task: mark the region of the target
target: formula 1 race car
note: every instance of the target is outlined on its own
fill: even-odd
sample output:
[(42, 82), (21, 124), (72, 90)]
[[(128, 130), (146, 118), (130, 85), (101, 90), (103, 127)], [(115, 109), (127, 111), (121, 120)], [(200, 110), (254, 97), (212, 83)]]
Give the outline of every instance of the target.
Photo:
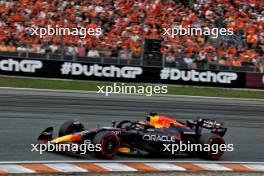
[[(54, 144), (92, 144), (95, 146), (100, 146), (100, 150), (93, 150), (93, 153), (102, 158), (109, 159), (113, 158), (118, 153), (137, 155), (153, 155), (170, 157), (180, 155), (197, 156), (213, 160), (217, 160), (224, 154), (224, 150), (220, 150), (225, 143), (223, 137), (227, 130), (219, 123), (213, 120), (204, 119), (192, 120), (188, 120), (184, 123), (165, 116), (160, 116), (155, 113), (151, 113), (146, 119), (146, 121), (134, 121), (124, 120), (118, 123), (113, 121), (111, 127), (102, 127), (90, 129), (85, 129), (83, 123), (73, 120), (67, 121), (59, 128), (58, 138), (52, 138), (53, 127), (49, 127), (40, 134), (37, 141), (41, 144), (45, 144), (49, 143)], [(195, 151), (188, 150), (190, 145), (195, 145)], [(179, 145), (185, 145), (185, 151), (180, 150)], [(207, 150), (202, 149), (207, 146)], [(201, 148), (197, 149), (198, 144)]]

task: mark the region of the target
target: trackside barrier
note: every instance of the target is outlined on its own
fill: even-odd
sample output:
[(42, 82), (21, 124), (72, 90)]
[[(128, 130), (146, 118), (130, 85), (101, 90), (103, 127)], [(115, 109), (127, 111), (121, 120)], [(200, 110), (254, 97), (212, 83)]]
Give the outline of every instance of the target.
[(22, 58), (14, 58), (0, 57), (0, 74), (4, 75), (23, 76), (46, 78), (74, 79), (79, 80), (115, 81), (116, 82), (131, 82), (156, 83), (186, 85), (221, 87), (240, 88), (264, 88), (264, 75), (260, 73), (256, 73), (234, 72), (205, 70), (194, 70), (160, 67), (148, 67), (134, 66), (120, 65), (100, 64), (52, 60), (45, 60)]

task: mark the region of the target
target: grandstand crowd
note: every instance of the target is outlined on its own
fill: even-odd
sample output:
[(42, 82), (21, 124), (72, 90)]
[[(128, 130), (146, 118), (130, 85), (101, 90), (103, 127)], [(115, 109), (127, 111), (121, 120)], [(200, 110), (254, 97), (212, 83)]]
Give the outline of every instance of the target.
[[(42, 38), (30, 34), (30, 29), (36, 27), (56, 26), (56, 25), (70, 28), (74, 27), (97, 28), (102, 28), (102, 35), (96, 36), (88, 36), (84, 39), (74, 36), (64, 36), (64, 42), (65, 54), (70, 55), (96, 57), (103, 56), (118, 57), (122, 59), (131, 59), (140, 57), (142, 43), (145, 38), (162, 38), (162, 47), (161, 52), (164, 54), (166, 61), (178, 65), (182, 62), (194, 68), (197, 62), (207, 62), (238, 67), (245, 65), (249, 65), (256, 66), (263, 70), (264, 66), (264, 0), (143, 0), (0, 0), (0, 51), (21, 52), (52, 53), (61, 53), (61, 36), (46, 36)], [(234, 36), (229, 38), (212, 40), (208, 36), (198, 35), (189, 35), (172, 37), (164, 35), (163, 28), (168, 28), (179, 25), (186, 27), (233, 28)]]

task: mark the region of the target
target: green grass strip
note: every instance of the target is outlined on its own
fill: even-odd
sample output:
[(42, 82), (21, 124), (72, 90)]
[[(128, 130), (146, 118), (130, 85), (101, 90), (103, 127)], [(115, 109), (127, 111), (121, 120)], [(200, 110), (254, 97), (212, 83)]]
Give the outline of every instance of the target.
[[(14, 77), (0, 77), (0, 87), (9, 87), (26, 88), (49, 89), (75, 90), (98, 91), (97, 86), (102, 86), (113, 85), (113, 83), (109, 82), (82, 81), (64, 80), (56, 80), (42, 79)], [(168, 85), (168, 94), (179, 95), (203, 96), (218, 97), (241, 98), (249, 98), (264, 99), (264, 91), (244, 90), (239, 90), (219, 88), (197, 87), (185, 86), (174, 86)], [(124, 84), (127, 85), (141, 85), (145, 86), (150, 85), (155, 86), (155, 84), (143, 84), (135, 83), (137, 84), (129, 83)], [(120, 83), (117, 84), (120, 85)]]

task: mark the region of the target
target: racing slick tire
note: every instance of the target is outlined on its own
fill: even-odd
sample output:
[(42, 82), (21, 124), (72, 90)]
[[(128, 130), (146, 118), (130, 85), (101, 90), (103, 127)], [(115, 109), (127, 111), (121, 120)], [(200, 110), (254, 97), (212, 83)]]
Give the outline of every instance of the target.
[(96, 145), (100, 144), (100, 151), (96, 151), (95, 154), (96, 156), (101, 158), (110, 159), (114, 157), (117, 154), (120, 144), (118, 136), (114, 133), (110, 131), (102, 131), (98, 133), (95, 136), (93, 141), (94, 145)]
[(61, 125), (61, 126), (59, 130), (59, 134), (58, 132), (59, 137), (74, 133), (82, 131), (84, 129), (84, 125), (78, 121), (74, 120), (69, 120), (65, 122)]
[[(201, 153), (201, 157), (203, 157), (207, 159), (216, 160), (218, 160), (224, 153), (224, 151), (220, 150), (220, 145), (225, 145), (225, 141), (224, 140), (220, 135), (211, 133), (207, 133), (209, 134), (204, 134), (200, 137), (199, 141), (202, 145), (204, 150), (205, 146), (210, 146), (210, 149), (206, 151), (202, 151)], [(213, 145), (218, 146), (216, 151), (217, 152), (213, 151), (215, 147), (214, 146), (212, 151), (212, 147)]]

